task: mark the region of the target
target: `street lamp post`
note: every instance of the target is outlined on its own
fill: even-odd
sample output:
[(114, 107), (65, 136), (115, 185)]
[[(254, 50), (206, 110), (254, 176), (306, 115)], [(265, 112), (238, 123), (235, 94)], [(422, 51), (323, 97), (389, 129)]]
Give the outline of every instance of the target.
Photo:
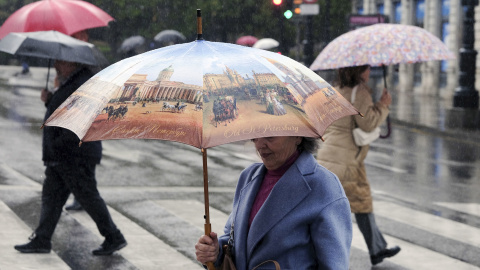
[(476, 59), (477, 51), (474, 50), (474, 7), (479, 4), (479, 0), (462, 0), (462, 5), (465, 9), (462, 47), (460, 50), (460, 60), (459, 85), (456, 90), (453, 99), (453, 107), (462, 108), (470, 108), (474, 109), (479, 107), (479, 96), (478, 91), (475, 90), (475, 81)]

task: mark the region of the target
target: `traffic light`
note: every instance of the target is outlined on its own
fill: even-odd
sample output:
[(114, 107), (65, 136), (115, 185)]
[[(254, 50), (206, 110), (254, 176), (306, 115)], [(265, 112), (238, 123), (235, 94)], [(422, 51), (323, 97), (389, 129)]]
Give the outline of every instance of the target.
[(273, 4), (277, 6), (280, 6), (282, 4), (283, 0), (272, 0)]
[(288, 19), (292, 18), (293, 14), (294, 13), (290, 10), (286, 10), (284, 13), (284, 17), (287, 19)]
[(294, 13), (298, 15), (301, 13), (300, 5), (303, 3), (303, 0), (293, 0), (294, 8)]
[(293, 8), (293, 0), (286, 0), (285, 11), (283, 14), (284, 14), (284, 16), (287, 20), (291, 18), (292, 18), (293, 14), (292, 10)]

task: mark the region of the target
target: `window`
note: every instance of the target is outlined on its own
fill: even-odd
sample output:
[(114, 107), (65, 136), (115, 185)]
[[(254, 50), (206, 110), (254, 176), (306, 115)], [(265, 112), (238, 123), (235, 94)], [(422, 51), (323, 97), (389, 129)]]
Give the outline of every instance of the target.
[(377, 7), (377, 12), (380, 14), (384, 15), (384, 4), (378, 4)]
[(395, 2), (394, 5), (394, 23), (400, 23), (401, 21), (401, 2)]
[(423, 0), (417, 0), (415, 13), (416, 17), (416, 25), (422, 27), (425, 15), (425, 1)]

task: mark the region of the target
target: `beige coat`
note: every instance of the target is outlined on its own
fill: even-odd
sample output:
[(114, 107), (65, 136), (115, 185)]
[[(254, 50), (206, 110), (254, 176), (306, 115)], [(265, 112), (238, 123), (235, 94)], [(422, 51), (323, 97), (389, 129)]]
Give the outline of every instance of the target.
[[(317, 159), (319, 163), (337, 175), (341, 182), (350, 203), (352, 213), (369, 213), (373, 212), (372, 199), (370, 187), (366, 174), (364, 163), (369, 147), (368, 145), (360, 147), (355, 144), (353, 139), (352, 130), (357, 126), (367, 132), (371, 131), (377, 127), (385, 120), (388, 115), (389, 111), (388, 107), (380, 103), (373, 104), (370, 90), (367, 85), (362, 83), (358, 87), (356, 98), (353, 104), (364, 116), (351, 116), (345, 117), (334, 122), (326, 131), (324, 135), (325, 141), (322, 143), (317, 155)], [(347, 100), (351, 100), (352, 88), (348, 87), (336, 88)]]

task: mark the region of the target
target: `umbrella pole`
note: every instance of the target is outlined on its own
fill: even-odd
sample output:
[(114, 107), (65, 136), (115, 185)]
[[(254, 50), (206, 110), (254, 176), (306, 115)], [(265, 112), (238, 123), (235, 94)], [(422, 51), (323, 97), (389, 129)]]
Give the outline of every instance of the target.
[[(390, 118), (388, 115), (386, 120), (387, 128), (387, 134), (383, 135), (380, 135), (380, 138), (384, 139), (389, 137), (391, 133), (391, 123)], [(387, 89), (387, 83), (386, 78), (387, 74), (386, 67), (385, 65), (382, 65), (383, 72), (383, 76), (384, 84), (385, 89)]]
[[(205, 222), (204, 227), (205, 235), (210, 236), (211, 230), (210, 218), (209, 213), (209, 201), (208, 180), (207, 159), (207, 149), (203, 148), (200, 150), (202, 151), (203, 161), (203, 165), (204, 187), (204, 196), (205, 212), (204, 219), (205, 217)], [(207, 268), (210, 270), (214, 270), (215, 268), (213, 262), (207, 262)]]
[(48, 92), (48, 86), (49, 78), (50, 70), (51, 60), (49, 57), (48, 64), (47, 75), (46, 86), (45, 88)]

